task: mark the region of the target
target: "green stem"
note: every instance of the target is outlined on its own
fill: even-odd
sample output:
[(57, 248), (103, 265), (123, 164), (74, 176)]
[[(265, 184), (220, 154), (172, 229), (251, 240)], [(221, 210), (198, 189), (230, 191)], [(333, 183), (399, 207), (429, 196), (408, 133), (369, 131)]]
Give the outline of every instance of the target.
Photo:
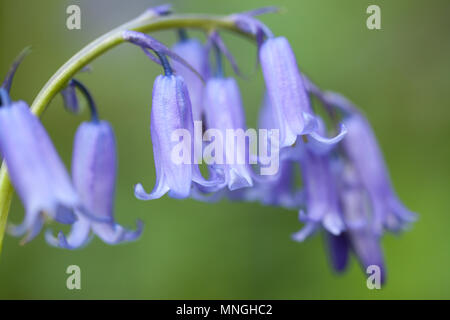
[[(208, 32), (217, 28), (226, 29), (253, 39), (251, 35), (247, 34), (236, 27), (232, 19), (226, 16), (222, 16), (189, 14), (162, 16), (157, 16), (153, 11), (149, 10), (136, 18), (112, 30), (93, 41), (82, 49), (66, 62), (48, 81), (38, 94), (31, 106), (31, 111), (38, 116), (42, 114), (52, 99), (68, 82), (78, 71), (102, 54), (123, 42), (122, 33), (126, 30), (131, 30), (143, 32), (150, 32), (167, 29), (178, 28), (195, 28), (204, 30)], [(13, 188), (10, 181), (5, 163), (3, 162), (0, 171), (0, 255), (2, 248), (2, 244), (9, 210), (13, 193)]]

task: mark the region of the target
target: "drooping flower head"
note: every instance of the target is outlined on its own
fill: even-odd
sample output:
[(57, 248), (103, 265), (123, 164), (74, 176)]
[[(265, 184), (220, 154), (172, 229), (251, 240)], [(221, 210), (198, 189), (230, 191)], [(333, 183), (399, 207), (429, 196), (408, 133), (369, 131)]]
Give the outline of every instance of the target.
[(38, 118), (32, 114), (26, 103), (22, 101), (12, 102), (9, 96), (9, 90), (14, 73), (19, 63), (16, 63), (0, 88), (1, 103), (0, 112), (0, 151), (7, 165), (11, 181), (25, 208), (25, 217), (23, 223), (18, 226), (11, 226), (10, 230), (12, 234), (19, 236), (29, 233), (24, 241), (29, 241), (39, 233), (43, 224), (45, 214), (61, 223), (70, 224), (76, 220), (73, 210), (80, 206), (79, 199), (72, 185), (67, 171), (44, 128)]
[(370, 209), (369, 198), (360, 178), (355, 169), (350, 164), (338, 163), (337, 166), (344, 166), (339, 169), (339, 187), (343, 218), (346, 226), (346, 231), (337, 237), (335, 236), (329, 236), (330, 250), (336, 250), (330, 254), (334, 259), (334, 265), (337, 271), (342, 271), (346, 265), (346, 258), (349, 250), (353, 251), (365, 272), (369, 266), (377, 266), (381, 272), (381, 282), (384, 283), (386, 279), (386, 271), (381, 243), (381, 235), (377, 232), (377, 228), (373, 214)]
[(407, 209), (398, 198), (394, 191), (384, 159), (374, 133), (367, 119), (348, 100), (337, 94), (329, 92), (324, 94), (323, 98), (326, 102), (339, 108), (345, 112), (344, 122), (348, 130), (348, 135), (343, 141), (343, 147), (347, 156), (354, 167), (360, 179), (370, 198), (370, 204), (374, 214), (376, 229), (377, 233), (381, 234), (383, 228), (393, 231), (399, 231), (407, 227), (409, 223), (415, 220), (416, 214)]
[(56, 239), (48, 231), (45, 238), (52, 245), (68, 249), (74, 249), (84, 246), (90, 239), (91, 231), (105, 242), (109, 244), (114, 244), (125, 241), (131, 241), (136, 239), (140, 236), (142, 229), (142, 224), (139, 220), (136, 231), (127, 230), (114, 221), (114, 202), (117, 167), (117, 158), (115, 136), (112, 128), (107, 121), (99, 120), (94, 102), (86, 87), (74, 78), (71, 82), (87, 99), (91, 110), (92, 120), (88, 122), (83, 122), (79, 127), (75, 135), (72, 160), (72, 180), (81, 202), (84, 210), (90, 214), (88, 216), (80, 214), (77, 210), (77, 220), (73, 225), (67, 239), (61, 231)]
[[(240, 91), (237, 83), (234, 78), (224, 76), (224, 71), (222, 61), (222, 54), (226, 56), (232, 65), (235, 65), (233, 58), (228, 52), (218, 33), (212, 33), (209, 39), (209, 46), (214, 48), (216, 60), (216, 67), (214, 71), (214, 75), (208, 79), (205, 90), (204, 99), (204, 110), (206, 125), (205, 137), (210, 142), (205, 148), (203, 153), (206, 158), (205, 160), (209, 165), (210, 170), (214, 171), (213, 176), (221, 177), (224, 182), (211, 188), (207, 188), (209, 192), (219, 190), (226, 187), (231, 191), (242, 188), (249, 187), (253, 185), (250, 163), (249, 149), (245, 146), (250, 146), (252, 137), (246, 130), (245, 115), (242, 103)], [(237, 73), (237, 67), (233, 67)]]
[[(339, 235), (345, 228), (339, 203), (338, 191), (335, 179), (332, 170), (331, 156), (330, 152), (324, 154), (320, 152), (318, 153), (315, 148), (302, 141), (297, 141), (296, 152), (300, 153), (298, 156), (301, 170), (305, 196), (304, 210), (300, 210), (299, 216), (301, 221), (305, 223), (304, 228), (292, 236), (297, 241), (303, 241), (309, 236), (314, 233), (321, 227), (333, 235)], [(325, 134), (326, 129), (322, 120), (318, 118), (319, 134)]]
[(394, 192), (385, 163), (374, 134), (367, 120), (361, 115), (353, 115), (344, 120), (346, 125), (349, 129), (348, 137), (344, 140), (343, 145), (350, 160), (361, 178), (362, 182), (370, 197), (376, 221), (378, 232), (381, 232), (382, 227), (395, 231), (401, 230), (410, 222), (415, 221), (415, 214), (405, 208)]
[(308, 94), (302, 77), (299, 71), (294, 54), (287, 39), (283, 37), (269, 37), (263, 42), (259, 52), (261, 65), (266, 85), (269, 98), (274, 109), (275, 119), (278, 123), (280, 131), (280, 148), (292, 146), (297, 141), (297, 137), (301, 135), (308, 135), (309, 139), (317, 141), (320, 144), (333, 145), (339, 142), (346, 134), (345, 128), (341, 126), (339, 135), (331, 139), (323, 137), (317, 132), (318, 128), (317, 120), (312, 111)]
[[(218, 173), (224, 177), (224, 185), (233, 190), (253, 185), (251, 169), (249, 165), (249, 160), (246, 144), (245, 129), (245, 118), (238, 86), (235, 80), (231, 78), (214, 77), (207, 81), (205, 92), (205, 109), (207, 132), (211, 134), (210, 140), (214, 142), (209, 146), (215, 146), (213, 155), (215, 159), (214, 168)], [(204, 153), (208, 154), (207, 149)]]
[[(377, 266), (380, 270), (383, 283), (386, 278), (386, 271), (381, 244), (381, 237), (384, 230), (398, 231), (404, 229), (410, 222), (414, 221), (415, 214), (406, 209), (394, 193), (382, 155), (374, 134), (368, 121), (353, 104), (341, 95), (330, 92), (323, 92), (307, 78), (308, 89), (311, 93), (318, 97), (327, 108), (332, 107), (341, 112), (348, 133), (341, 143), (342, 147), (335, 150), (328, 150), (324, 153), (317, 154), (328, 159), (331, 182), (329, 186), (333, 187), (338, 197), (338, 208), (344, 227), (340, 234), (334, 234), (326, 228), (326, 235), (333, 267), (338, 271), (343, 271), (347, 264), (349, 252), (354, 252), (364, 270), (371, 266)], [(320, 174), (314, 174), (316, 181), (320, 181)], [(297, 236), (308, 229), (308, 224)], [(308, 209), (308, 203), (306, 199), (306, 206)], [(317, 160), (313, 163), (317, 165)]]
[(149, 200), (159, 198), (168, 192), (170, 197), (179, 198), (185, 198), (189, 196), (193, 180), (201, 185), (210, 186), (217, 184), (212, 181), (206, 181), (201, 175), (197, 164), (194, 160), (193, 122), (190, 98), (184, 81), (182, 77), (174, 74), (170, 65), (166, 58), (166, 54), (189, 68), (194, 69), (186, 61), (149, 36), (136, 32), (128, 31), (123, 34), (124, 39), (145, 48), (149, 48), (155, 52), (164, 68), (165, 74), (157, 77), (154, 83), (152, 100), (151, 121), (150, 128), (153, 146), (156, 175), (156, 184), (152, 192), (147, 193), (140, 183), (135, 186), (135, 196), (142, 200)]

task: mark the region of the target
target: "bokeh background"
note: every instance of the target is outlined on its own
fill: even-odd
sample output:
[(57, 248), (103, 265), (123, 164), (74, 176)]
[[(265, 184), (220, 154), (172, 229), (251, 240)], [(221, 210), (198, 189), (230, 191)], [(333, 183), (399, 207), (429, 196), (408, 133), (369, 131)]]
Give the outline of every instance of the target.
[[(181, 12), (230, 13), (276, 4), (284, 8), (283, 13), (261, 17), (277, 35), (286, 35), (295, 51), (300, 67), (322, 87), (343, 93), (364, 109), (377, 132), (398, 194), (408, 207), (420, 214), (420, 219), (409, 232), (399, 236), (387, 235), (383, 238), (389, 278), (382, 290), (367, 290), (365, 275), (353, 257), (347, 273), (338, 276), (330, 268), (321, 235), (301, 244), (290, 241), (290, 235), (301, 227), (296, 212), (253, 204), (223, 202), (212, 204), (166, 198), (143, 203), (134, 198), (132, 185), (140, 181), (149, 189), (154, 185), (154, 171), (149, 126), (152, 83), (160, 70), (132, 45), (122, 45), (92, 63), (92, 72), (78, 76), (92, 89), (103, 118), (107, 119), (115, 126), (119, 152), (119, 176), (116, 204), (117, 221), (132, 227), (137, 217), (145, 221), (145, 230), (139, 242), (109, 247), (96, 238), (87, 248), (77, 251), (66, 251), (49, 247), (41, 236), (25, 246), (18, 245), (20, 240), (6, 235), (0, 263), (0, 299), (55, 299), (181, 299), (212, 298), (303, 299), (336, 298), (341, 299), (450, 298), (450, 155), (449, 148), (450, 128), (449, 79), (450, 63), (450, 2), (446, 0), (407, 0), (385, 1), (346, 0), (258, 1), (226, 0), (173, 1), (176, 10)], [(31, 102), (50, 76), (72, 55), (95, 37), (136, 16), (146, 8), (162, 2), (146, 0), (46, 1), (0, 0), (0, 73), (3, 77), (16, 54), (25, 46), (32, 45), (33, 51), (18, 71), (12, 91), (13, 98)], [(42, 119), (66, 164), (70, 165), (73, 135), (79, 122), (87, 118), (87, 111), (77, 118), (63, 110), (61, 96), (56, 96)], [(249, 125), (254, 127), (264, 85), (259, 70), (247, 80), (239, 80), (241, 87)], [(227, 35), (225, 39), (245, 73), (252, 73), (255, 63), (255, 46), (239, 37)], [(382, 31), (371, 31), (366, 28), (366, 9), (371, 3), (380, 5), (382, 13)], [(66, 30), (66, 7), (71, 4), (79, 4), (82, 12), (82, 30)], [(82, 290), (66, 290), (66, 267), (73, 264), (81, 266)], [(21, 203), (15, 198), (9, 220), (18, 224), (24, 215)], [(166, 43), (174, 43), (174, 32), (169, 31), (154, 34)]]

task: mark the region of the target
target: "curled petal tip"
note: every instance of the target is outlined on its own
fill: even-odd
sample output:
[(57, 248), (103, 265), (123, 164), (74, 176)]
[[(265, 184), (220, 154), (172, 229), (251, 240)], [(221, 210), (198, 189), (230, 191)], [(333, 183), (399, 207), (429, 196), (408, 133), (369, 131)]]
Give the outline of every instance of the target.
[(315, 131), (310, 133), (308, 137), (310, 138), (307, 145), (310, 150), (316, 154), (322, 155), (327, 153), (331, 151), (346, 135), (348, 131), (344, 124), (340, 124), (339, 133), (335, 136), (330, 138), (322, 136), (322, 135)]
[(57, 247), (65, 249), (72, 250), (80, 249), (84, 247), (89, 243), (92, 238), (88, 235), (90, 234), (85, 234), (85, 237), (79, 239), (75, 239), (75, 241), (71, 241), (70, 235), (68, 240), (62, 231), (58, 232)]
[(136, 222), (136, 229), (134, 230), (124, 230), (124, 231), (121, 241), (131, 242), (136, 240), (142, 235), (144, 224), (142, 220), (138, 219)]
[(26, 234), (25, 238), (21, 240), (20, 244), (23, 245), (34, 239), (39, 233), (42, 228), (44, 223), (44, 219), (41, 213), (35, 216), (31, 214), (27, 214), (23, 222), (19, 225), (14, 225), (10, 224), (8, 227), (8, 233), (13, 236), (20, 237)]
[(330, 214), (325, 217), (323, 221), (323, 225), (325, 229), (333, 235), (336, 236), (340, 235), (345, 229), (345, 227), (343, 221), (335, 214)]
[(135, 185), (134, 189), (135, 197), (140, 200), (150, 200), (157, 199), (161, 197), (170, 190), (167, 186), (156, 186), (154, 190), (150, 193), (147, 193), (142, 185), (142, 184), (139, 183)]
[(59, 240), (57, 236), (56, 238), (53, 234), (53, 231), (51, 229), (47, 229), (45, 233), (45, 239), (47, 243), (51, 246), (55, 247), (59, 247)]
[(292, 238), (292, 240), (299, 242), (303, 242), (309, 237), (314, 234), (317, 230), (317, 223), (315, 222), (308, 222), (301, 230), (295, 233), (291, 236)]

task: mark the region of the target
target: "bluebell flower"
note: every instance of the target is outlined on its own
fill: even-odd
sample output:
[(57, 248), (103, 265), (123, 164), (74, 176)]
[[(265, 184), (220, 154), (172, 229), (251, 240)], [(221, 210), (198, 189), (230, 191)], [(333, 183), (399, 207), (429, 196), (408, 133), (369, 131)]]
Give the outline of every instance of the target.
[[(194, 144), (190, 137), (194, 137), (193, 130), (193, 122), (189, 95), (185, 84), (182, 77), (171, 74), (168, 75), (161, 75), (156, 78), (153, 89), (152, 107), (151, 114), (151, 124), (150, 126), (156, 172), (156, 185), (151, 193), (146, 193), (141, 184), (135, 185), (135, 193), (136, 197), (142, 200), (149, 200), (159, 198), (168, 192), (170, 197), (179, 198), (185, 198), (189, 196), (191, 187), (193, 181), (201, 185), (211, 186), (216, 183), (206, 181), (201, 175), (197, 164), (194, 160)], [(173, 155), (173, 151), (181, 145), (184, 154), (181, 162), (174, 161)], [(186, 133), (182, 141), (174, 139), (173, 133), (182, 131)]]
[[(200, 73), (203, 79), (207, 79), (209, 75), (209, 68), (207, 52), (206, 48), (199, 40), (191, 38), (183, 38), (173, 46), (172, 51), (182, 57), (194, 68)], [(181, 63), (174, 61), (173, 66), (177, 73), (179, 75), (184, 79), (188, 89), (191, 102), (193, 118), (194, 121), (202, 121), (203, 95), (205, 86), (201, 79), (185, 66)]]
[(26, 103), (22, 101), (14, 102), (9, 101), (9, 96), (5, 88), (0, 88), (2, 98), (0, 110), (0, 151), (7, 165), (11, 181), (25, 208), (25, 217), (23, 223), (18, 226), (10, 226), (10, 231), (13, 235), (20, 236), (28, 233), (24, 241), (26, 242), (32, 239), (40, 232), (46, 215), (61, 223), (70, 224), (76, 220), (73, 210), (80, 206), (79, 199), (72, 185), (67, 171), (44, 128), (38, 118), (32, 114)]
[[(210, 132), (218, 132), (214, 135), (214, 145), (216, 146), (215, 155), (221, 163), (214, 163), (214, 169), (218, 174), (224, 178), (223, 184), (216, 187), (219, 189), (226, 185), (231, 190), (252, 186), (253, 185), (251, 168), (249, 164), (249, 153), (245, 145), (240, 145), (237, 141), (227, 138), (227, 131), (234, 133), (238, 132), (237, 130), (244, 135), (246, 128), (244, 111), (242, 105), (240, 93), (236, 81), (232, 78), (213, 77), (208, 80), (206, 85), (205, 94), (204, 108), (206, 123), (206, 127), (210, 128)], [(221, 137), (226, 141), (215, 140)], [(219, 151), (223, 156), (218, 156)]]
[(22, 101), (12, 102), (9, 93), (14, 75), (20, 63), (29, 51), (28, 47), (20, 54), (11, 67), (0, 88), (0, 152), (7, 166), (11, 182), (18, 194), (25, 208), (25, 214), (24, 221), (19, 226), (10, 226), (10, 231), (13, 235), (20, 236), (27, 234), (23, 242), (29, 241), (40, 233), (46, 214), (60, 223), (71, 224), (76, 220), (73, 210), (80, 206), (79, 199), (72, 185), (67, 171), (42, 124), (36, 116), (32, 114), (27, 104)]
[[(270, 156), (279, 158), (279, 168), (276, 174), (263, 177), (255, 176), (254, 188), (248, 188), (236, 191), (244, 194), (247, 201), (258, 201), (265, 205), (277, 206), (294, 209), (298, 209), (304, 201), (304, 192), (297, 187), (295, 179), (296, 171), (298, 166), (297, 161), (301, 155), (295, 152), (299, 150), (290, 150), (282, 149), (280, 155), (280, 149), (272, 150), (271, 146), (272, 142), (278, 143), (278, 141), (273, 141), (270, 133), (277, 128), (277, 123), (274, 119), (274, 110), (266, 93), (263, 99), (262, 107), (260, 108), (258, 126), (260, 130), (263, 129), (267, 130), (267, 150), (276, 151), (277, 154)], [(260, 153), (259, 162), (261, 166), (265, 165), (264, 157), (269, 155)]]
[(312, 111), (308, 94), (302, 77), (299, 71), (294, 53), (285, 37), (270, 37), (263, 42), (259, 53), (261, 65), (266, 85), (269, 98), (274, 109), (275, 119), (278, 123), (280, 131), (280, 148), (292, 146), (300, 135), (308, 135), (309, 140), (316, 141), (318, 145), (334, 145), (340, 141), (346, 134), (345, 128), (341, 125), (339, 134), (335, 137), (331, 139), (323, 137), (317, 132), (318, 128), (317, 120)]
[(416, 215), (405, 207), (396, 195), (391, 183), (388, 171), (381, 152), (369, 122), (365, 119), (363, 115), (358, 113), (345, 117), (344, 122), (348, 129), (348, 134), (343, 142), (343, 146), (348, 157), (360, 178), (362, 183), (370, 198), (370, 204), (372, 208), (377, 232), (381, 234), (383, 227), (393, 231), (398, 231), (405, 228), (409, 223), (414, 221)]
[(135, 240), (140, 236), (142, 229), (142, 224), (139, 220), (137, 229), (132, 232), (115, 223), (114, 218), (114, 201), (117, 166), (116, 144), (113, 129), (107, 121), (100, 121), (94, 118), (91, 122), (83, 122), (78, 128), (75, 136), (72, 161), (72, 177), (75, 188), (79, 196), (84, 209), (88, 212), (90, 217), (95, 217), (96, 221), (77, 212), (78, 219), (72, 226), (70, 233), (67, 237), (60, 231), (57, 239), (52, 236), (50, 232), (46, 233), (47, 242), (52, 245), (68, 249), (74, 249), (84, 246), (90, 239), (91, 231), (105, 242), (109, 244)]
[[(370, 200), (358, 173), (350, 163), (338, 163), (339, 169), (339, 190), (343, 216), (346, 226), (346, 232), (343, 233), (343, 238), (339, 239), (334, 238), (335, 241), (341, 241), (340, 251), (334, 252), (335, 258), (340, 260), (343, 266), (344, 256), (344, 241), (347, 241), (347, 245), (355, 254), (365, 271), (367, 267), (375, 265), (380, 268), (383, 283), (386, 278), (386, 272), (382, 248), (380, 241), (381, 236), (377, 231), (377, 225), (370, 204)], [(336, 249), (336, 243), (334, 243), (334, 249)]]
[(190, 97), (184, 79), (180, 76), (173, 74), (173, 70), (167, 59), (167, 56), (182, 64), (202, 79), (198, 71), (184, 59), (155, 39), (147, 35), (133, 31), (125, 31), (122, 38), (145, 49), (150, 49), (155, 53), (156, 57), (146, 52), (149, 57), (163, 66), (164, 74), (157, 77), (154, 82), (152, 100), (151, 121), (150, 128), (152, 140), (156, 175), (156, 185), (148, 194), (140, 183), (135, 186), (135, 195), (138, 199), (145, 200), (157, 199), (167, 193), (174, 198), (185, 198), (189, 196), (193, 182), (206, 186), (216, 186), (217, 181), (206, 181), (200, 173), (192, 139), (194, 135), (194, 127)]
[(305, 201), (305, 210), (300, 210), (299, 216), (301, 221), (305, 223), (304, 228), (292, 236), (297, 241), (303, 241), (309, 236), (322, 227), (333, 235), (338, 235), (346, 228), (342, 219), (339, 203), (338, 192), (335, 180), (332, 171), (329, 155), (318, 155), (307, 149), (304, 142), (296, 142), (303, 145), (302, 154), (300, 160)]

